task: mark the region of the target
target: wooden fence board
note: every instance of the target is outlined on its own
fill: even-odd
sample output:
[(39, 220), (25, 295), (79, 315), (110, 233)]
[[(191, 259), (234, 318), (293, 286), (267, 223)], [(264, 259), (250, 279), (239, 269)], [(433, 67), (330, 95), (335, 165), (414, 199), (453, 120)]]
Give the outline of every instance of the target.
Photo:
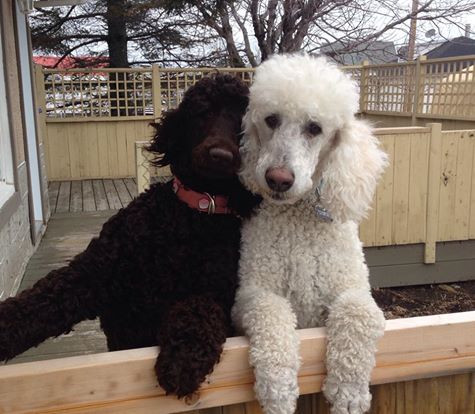
[(106, 178), (116, 178), (133, 177), (135, 173), (135, 157), (134, 153), (135, 140), (150, 139), (152, 131), (148, 126), (149, 121), (132, 121), (90, 122), (48, 123), (45, 129), (46, 133), (45, 142), (48, 180), (60, 180)]
[(470, 209), (473, 163), (473, 152), (475, 137), (471, 137), (466, 130), (461, 132), (453, 132), (457, 135), (458, 143), (457, 170), (456, 177), (455, 203), (454, 216), (455, 220), (452, 238), (453, 237), (458, 240), (467, 240), (469, 236)]
[(99, 177), (106, 177), (110, 176), (109, 155), (113, 151), (109, 146), (107, 129), (111, 128), (103, 123), (97, 123), (96, 125), (97, 133), (96, 137), (98, 148), (98, 153), (99, 161), (98, 165), (99, 169)]
[(68, 130), (62, 125), (55, 125), (51, 129), (48, 127), (49, 152), (48, 155), (50, 156), (51, 178), (60, 177), (65, 177), (70, 175), (70, 164), (68, 140), (65, 136), (65, 130)]
[(436, 244), (438, 232), (439, 212), (439, 201), (441, 181), (440, 177), (440, 173), (442, 154), (442, 133), (440, 124), (431, 124), (431, 134), (429, 144), (429, 155), (428, 184), (427, 209), (426, 217), (425, 258), (425, 263), (434, 263), (436, 259)]
[(454, 215), (455, 207), (456, 174), (457, 168), (457, 155), (458, 141), (455, 135), (451, 133), (446, 133), (442, 135), (442, 170), (440, 175), (441, 179), (440, 191), (439, 208), (438, 240), (453, 240), (452, 237), (455, 221)]
[(394, 161), (393, 165), (394, 171), (393, 196), (392, 203), (393, 212), (392, 219), (392, 236), (391, 244), (405, 244), (408, 240), (408, 227), (409, 205), (409, 184), (411, 176), (411, 171), (410, 167), (411, 163), (411, 142), (413, 137), (410, 135), (402, 135), (395, 138), (394, 147)]
[(116, 125), (117, 136), (116, 134), (117, 139), (118, 159), (118, 171), (119, 177), (128, 177), (128, 166), (127, 147), (126, 132), (121, 123)]
[(81, 162), (80, 153), (79, 149), (81, 144), (81, 138), (80, 131), (71, 124), (66, 124), (63, 129), (66, 135), (65, 137), (68, 141), (68, 153), (70, 161), (70, 172), (71, 176), (81, 176)]
[(430, 134), (419, 134), (411, 139), (410, 179), (409, 182), (409, 196), (408, 206), (409, 210), (407, 232), (407, 243), (413, 243), (424, 242), (426, 238), (426, 223), (427, 207), (429, 163), (429, 150)]
[(382, 149), (388, 154), (389, 161), (389, 165), (382, 178), (376, 192), (376, 239), (375, 241), (377, 245), (390, 245), (392, 242), (392, 226), (393, 204), (394, 169), (394, 143), (395, 139), (393, 135), (386, 135), (381, 137), (380, 136)]

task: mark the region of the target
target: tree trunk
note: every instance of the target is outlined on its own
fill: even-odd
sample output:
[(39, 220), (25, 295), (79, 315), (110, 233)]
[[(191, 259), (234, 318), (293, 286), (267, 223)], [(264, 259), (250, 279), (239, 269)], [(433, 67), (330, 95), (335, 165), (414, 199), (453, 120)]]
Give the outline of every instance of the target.
[(107, 11), (106, 16), (108, 31), (107, 41), (108, 45), (109, 53), (110, 67), (113, 68), (129, 67), (127, 52), (126, 8), (127, 8), (127, 0), (107, 0)]
[[(112, 68), (123, 68), (129, 66), (128, 60), (127, 47), (126, 14), (127, 0), (107, 0), (107, 9), (106, 18), (108, 30), (107, 40), (109, 52), (109, 66)], [(110, 82), (111, 112), (111, 116), (121, 116), (128, 115), (126, 112), (126, 101), (127, 97), (124, 91), (127, 87), (127, 73), (116, 73), (112, 72), (109, 76)]]

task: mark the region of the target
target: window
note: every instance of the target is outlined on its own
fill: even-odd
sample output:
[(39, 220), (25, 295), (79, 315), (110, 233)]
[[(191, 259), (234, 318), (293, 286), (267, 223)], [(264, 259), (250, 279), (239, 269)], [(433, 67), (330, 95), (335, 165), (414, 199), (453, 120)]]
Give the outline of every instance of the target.
[(5, 82), (4, 64), (1, 29), (0, 32), (0, 208), (14, 193), (13, 168), (13, 164), (9, 124)]

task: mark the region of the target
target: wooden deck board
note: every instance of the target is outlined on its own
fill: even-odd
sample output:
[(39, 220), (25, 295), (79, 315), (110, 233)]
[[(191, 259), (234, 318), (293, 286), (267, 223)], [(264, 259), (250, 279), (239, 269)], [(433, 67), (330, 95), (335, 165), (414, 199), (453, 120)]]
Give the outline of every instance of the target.
[(137, 186), (134, 179), (128, 178), (127, 178), (123, 180), (132, 198), (135, 198), (137, 195)]
[(55, 182), (51, 182), (49, 183), (48, 192), (49, 196), (50, 206), (52, 212), (55, 212), (56, 210), (57, 201), (59, 192), (60, 182), (56, 181)]
[[(48, 227), (40, 245), (28, 264), (19, 291), (32, 287), (40, 279), (45, 276), (52, 270), (57, 269), (67, 264), (71, 258), (84, 250), (92, 238), (98, 234), (104, 222), (115, 213), (112, 209), (104, 212), (74, 213), (58, 213), (52, 216), (49, 222)], [(85, 321), (75, 326), (73, 331), (57, 338), (52, 338), (33, 348), (13, 359), (10, 363), (16, 363), (101, 352), (107, 351), (105, 337), (100, 329), (98, 320)]]
[(93, 183), (94, 195), (96, 201), (96, 205), (97, 211), (109, 210), (109, 205), (106, 196), (104, 188), (104, 185), (102, 180), (93, 180), (92, 185)]
[(61, 182), (60, 185), (57, 203), (55, 212), (68, 212), (70, 208), (70, 198), (71, 184), (70, 180), (65, 182)]
[(96, 204), (91, 180), (84, 180), (83, 182), (82, 180), (83, 200), (83, 211), (96, 211)]
[(106, 179), (107, 180), (103, 180), (107, 200), (111, 209), (118, 209), (122, 208), (122, 204), (120, 199), (116, 188), (112, 180)]
[(132, 200), (132, 198), (123, 180), (114, 179), (113, 182), (115, 187), (117, 191), (118, 196), (122, 205), (128, 205)]
[(78, 212), (83, 211), (83, 198), (81, 181), (72, 181), (71, 184), (70, 210), (72, 212)]
[(50, 182), (48, 190), (51, 209), (52, 213), (85, 212), (116, 210), (127, 206), (137, 195), (137, 186), (134, 178), (125, 178), (121, 179), (98, 179), (90, 180), (54, 181)]

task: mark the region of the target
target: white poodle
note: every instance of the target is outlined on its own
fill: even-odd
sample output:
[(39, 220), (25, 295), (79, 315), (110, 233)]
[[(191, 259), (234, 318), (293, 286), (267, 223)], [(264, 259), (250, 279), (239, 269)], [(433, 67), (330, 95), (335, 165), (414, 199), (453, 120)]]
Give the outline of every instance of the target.
[(257, 69), (250, 95), (250, 105), (243, 121), (245, 132), (242, 146), (243, 164), (241, 179), (250, 190), (263, 196), (263, 201), (255, 216), (243, 226), (240, 271), (240, 283), (233, 312), (234, 323), (250, 338), (250, 361), (255, 371), (255, 393), (266, 414), (290, 414), (294, 412), (298, 395), (299, 342), (295, 328), (327, 326), (328, 342), (326, 358), (327, 374), (323, 390), (332, 407), (332, 413), (362, 413), (370, 409), (369, 379), (375, 360), (376, 341), (383, 334), (385, 323), (383, 315), (371, 296), (367, 268), (358, 234), (358, 224), (369, 209), (377, 182), (387, 162), (386, 156), (378, 147), (378, 142), (365, 122), (355, 119), (359, 99), (356, 85), (334, 65), (323, 58), (315, 58), (305, 55), (282, 55), (272, 57)]

